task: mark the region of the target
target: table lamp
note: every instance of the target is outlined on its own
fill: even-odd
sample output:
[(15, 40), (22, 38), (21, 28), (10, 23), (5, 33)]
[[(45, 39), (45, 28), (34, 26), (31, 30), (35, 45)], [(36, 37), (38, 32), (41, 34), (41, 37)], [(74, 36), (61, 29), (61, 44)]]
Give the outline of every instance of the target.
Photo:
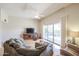
[(75, 38), (78, 38), (79, 36), (79, 32), (74, 31), (70, 31), (69, 34), (70, 37), (72, 37), (72, 44), (75, 44)]

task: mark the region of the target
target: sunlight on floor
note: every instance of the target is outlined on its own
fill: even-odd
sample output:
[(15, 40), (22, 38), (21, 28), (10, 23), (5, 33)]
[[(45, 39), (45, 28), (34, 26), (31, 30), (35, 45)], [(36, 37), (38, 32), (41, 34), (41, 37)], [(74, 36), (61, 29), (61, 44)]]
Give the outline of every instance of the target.
[(61, 56), (60, 51), (60, 46), (59, 46), (55, 44), (53, 44), (53, 56)]

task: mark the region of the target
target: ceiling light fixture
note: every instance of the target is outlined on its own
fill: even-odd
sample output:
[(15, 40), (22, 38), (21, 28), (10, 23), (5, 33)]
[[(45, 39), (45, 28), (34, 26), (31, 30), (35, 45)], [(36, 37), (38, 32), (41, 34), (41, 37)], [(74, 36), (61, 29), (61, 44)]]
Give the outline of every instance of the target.
[(43, 18), (45, 16), (43, 15), (36, 15), (35, 18), (38, 19)]
[(36, 15), (38, 16), (35, 16), (36, 19), (40, 19), (40, 16)]

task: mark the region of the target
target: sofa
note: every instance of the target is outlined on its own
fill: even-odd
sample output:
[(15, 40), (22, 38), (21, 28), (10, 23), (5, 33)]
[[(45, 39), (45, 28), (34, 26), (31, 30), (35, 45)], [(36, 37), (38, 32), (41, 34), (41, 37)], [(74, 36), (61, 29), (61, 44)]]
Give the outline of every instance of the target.
[[(41, 45), (38, 43), (38, 46), (37, 46), (37, 42), (35, 46), (36, 46), (35, 49), (32, 49), (30, 48), (31, 47), (25, 44), (24, 41), (21, 40), (19, 39), (10, 39), (4, 42), (3, 46), (4, 46), (4, 54), (3, 54), (4, 56), (45, 56), (45, 53), (47, 56), (51, 56), (53, 54), (52, 45), (49, 44), (47, 43), (47, 44), (43, 44)], [(48, 50), (48, 47), (49, 47), (49, 50)], [(43, 52), (46, 51), (46, 52)], [(47, 51), (49, 51), (47, 52)], [(50, 52), (48, 53), (48, 52)]]

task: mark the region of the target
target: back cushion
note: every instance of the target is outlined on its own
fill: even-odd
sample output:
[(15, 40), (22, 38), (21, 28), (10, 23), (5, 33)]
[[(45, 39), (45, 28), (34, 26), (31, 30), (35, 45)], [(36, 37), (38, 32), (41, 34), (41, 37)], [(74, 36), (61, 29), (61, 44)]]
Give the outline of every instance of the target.
[(20, 39), (14, 39), (17, 44), (22, 48), (25, 48), (29, 46), (26, 46), (25, 42)]

